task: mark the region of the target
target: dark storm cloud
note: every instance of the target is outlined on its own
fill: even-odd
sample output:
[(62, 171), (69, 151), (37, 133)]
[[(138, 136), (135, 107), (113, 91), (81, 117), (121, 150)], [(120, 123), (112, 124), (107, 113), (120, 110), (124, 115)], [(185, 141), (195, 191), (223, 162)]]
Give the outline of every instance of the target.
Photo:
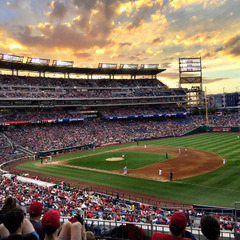
[(240, 54), (240, 35), (238, 35), (230, 39), (229, 40), (225, 45), (225, 47), (230, 54), (235, 56), (239, 56)]
[(145, 49), (144, 51), (139, 52), (129, 57), (130, 60), (133, 61), (144, 61), (149, 59), (147, 57), (143, 57), (144, 53), (145, 55), (146, 53)]
[(91, 54), (83, 52), (79, 53), (74, 53), (74, 55), (76, 58), (87, 59), (92, 56)]
[(139, 27), (143, 24), (145, 19), (149, 17), (149, 14), (148, 13), (150, 9), (151, 8), (145, 5), (138, 9), (138, 11), (134, 14), (133, 19), (133, 20), (129, 25), (128, 23), (127, 30), (130, 30), (135, 29)]
[(51, 6), (52, 8), (52, 10), (50, 14), (49, 13), (49, 18), (52, 20), (57, 19), (55, 20), (62, 19), (66, 16), (68, 11), (68, 7), (61, 1), (54, 1)]
[(119, 43), (119, 47), (130, 46), (133, 44), (129, 42), (122, 42), (124, 43)]
[(139, 62), (143, 62), (147, 60), (148, 60), (148, 58), (144, 58), (137, 56), (131, 56), (128, 58), (130, 61)]
[(63, 48), (74, 49), (76, 50), (94, 47), (94, 46), (103, 47), (111, 43), (109, 36), (113, 28), (112, 24), (117, 13), (117, 10), (120, 4), (119, 1), (106, 0), (98, 1), (93, 0), (89, 1), (82, 1), (74, 0), (71, 2), (67, 2), (68, 6), (72, 6), (72, 10), (67, 10), (67, 8), (62, 1), (55, 2), (51, 6), (52, 10), (48, 16), (52, 19), (61, 19), (69, 13), (74, 11), (75, 15), (71, 17), (75, 19), (71, 25), (62, 24), (61, 21), (55, 25), (42, 24), (38, 29), (38, 34), (29, 27), (25, 26), (19, 26), (17, 34), (13, 31), (13, 37), (17, 39), (22, 45), (28, 46), (36, 46), (46, 48)]
[[(113, 27), (113, 25), (112, 24), (117, 14), (117, 10), (120, 5), (121, 2), (117, 0), (114, 1), (110, 0), (102, 0), (98, 1), (92, 0), (91, 1), (87, 0), (73, 0), (73, 4), (77, 10), (75, 10), (76, 13), (79, 17), (74, 20), (73, 25), (74, 28), (83, 31), (91, 36), (95, 37), (98, 36), (106, 37), (110, 34)], [(93, 14), (94, 10), (96, 12)]]
[(153, 45), (158, 45), (160, 43), (164, 42), (164, 38), (162, 36), (161, 38), (160, 37), (153, 39), (154, 40), (150, 43)]
[(135, 29), (142, 25), (143, 21), (141, 17), (137, 15), (134, 17), (134, 18), (133, 22), (128, 25), (127, 28), (129, 30)]
[(227, 41), (226, 42), (223, 46), (217, 49), (216, 52), (222, 52), (222, 51), (228, 54), (235, 56), (239, 56), (240, 54), (240, 35), (237, 35), (231, 38)]
[(46, 48), (59, 48), (78, 49), (76, 50), (82, 49), (89, 48), (96, 45), (96, 46), (103, 47), (111, 42), (105, 39), (104, 38), (100, 39), (89, 38), (84, 35), (81, 33), (79, 33), (64, 25), (58, 25), (54, 27), (54, 28), (49, 30), (49, 34), (46, 36), (34, 36), (30, 27), (21, 27), (19, 32), (17, 36), (17, 39), (21, 44), (29, 46), (36, 46)]

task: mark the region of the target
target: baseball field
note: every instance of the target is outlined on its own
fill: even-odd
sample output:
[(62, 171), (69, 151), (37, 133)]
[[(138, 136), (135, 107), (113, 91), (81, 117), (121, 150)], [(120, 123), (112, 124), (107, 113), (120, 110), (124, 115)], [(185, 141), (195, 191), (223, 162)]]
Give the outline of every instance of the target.
[[(18, 166), (18, 169), (70, 179), (69, 181), (74, 180), (125, 190), (180, 202), (217, 206), (234, 207), (234, 203), (240, 201), (240, 139), (237, 138), (237, 133), (208, 133), (185, 137), (168, 138), (144, 142), (139, 142), (139, 146), (135, 143), (124, 144), (92, 150), (80, 152), (54, 157), (52, 163), (41, 164), (39, 160), (25, 163)], [(123, 175), (123, 167), (126, 165), (128, 169), (127, 175)], [(169, 175), (172, 170), (173, 174), (173, 181), (169, 182)], [(158, 170), (159, 166), (163, 169), (160, 177)], [(224, 165), (222, 159), (224, 155), (226, 159), (226, 163)], [(124, 158), (121, 157), (124, 151)], [(146, 142), (146, 148), (143, 146)]]

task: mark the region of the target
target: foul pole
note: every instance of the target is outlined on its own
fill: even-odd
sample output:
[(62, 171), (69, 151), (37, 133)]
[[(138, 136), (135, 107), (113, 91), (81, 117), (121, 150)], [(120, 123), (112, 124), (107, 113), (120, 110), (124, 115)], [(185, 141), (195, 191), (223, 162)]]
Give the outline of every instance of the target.
[(206, 124), (208, 130), (209, 125), (208, 112), (208, 108), (207, 93), (207, 88), (205, 88), (205, 104), (206, 118)]

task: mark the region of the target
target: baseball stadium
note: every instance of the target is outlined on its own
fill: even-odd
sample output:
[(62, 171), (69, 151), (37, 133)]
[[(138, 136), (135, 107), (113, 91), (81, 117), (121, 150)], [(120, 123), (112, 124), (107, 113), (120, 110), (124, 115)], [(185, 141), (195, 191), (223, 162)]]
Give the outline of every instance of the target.
[[(1, 54), (0, 68), (9, 73), (0, 75), (0, 90), (1, 128), (0, 137), (2, 178), (1, 180), (2, 204), (6, 195), (15, 196), (21, 206), (28, 208), (30, 203), (35, 200), (42, 201), (45, 208), (53, 209), (58, 208), (67, 220), (78, 212), (82, 213), (86, 223), (97, 224), (98, 228), (108, 227), (111, 235), (96, 233), (96, 238), (124, 239), (123, 234), (114, 235), (112, 230), (124, 224), (136, 223), (148, 237), (155, 231), (167, 232), (170, 215), (176, 210), (185, 212), (188, 217), (188, 228), (201, 240), (199, 220), (204, 213), (211, 213), (218, 217), (221, 224), (222, 238), (235, 238), (238, 231), (240, 189), (238, 176), (240, 169), (239, 149), (240, 143), (239, 135), (240, 121), (237, 107), (222, 108), (221, 111), (209, 104), (209, 97), (202, 91), (201, 59), (180, 59), (180, 84), (179, 88), (171, 88), (161, 82), (161, 73), (167, 69), (160, 69), (158, 64), (141, 65), (135, 64), (112, 64), (100, 63), (98, 68), (77, 68), (72, 66), (72, 62), (54, 62), (50, 65), (49, 60), (28, 58), (25, 64), (22, 57)], [(188, 77), (181, 75), (187, 71), (181, 64), (186, 63), (197, 63), (198, 76)], [(236, 98), (236, 93), (227, 95), (229, 104)], [(190, 90), (181, 86), (185, 82), (194, 85)], [(24, 75), (27, 71), (36, 76)], [(237, 106), (240, 97), (237, 93)], [(58, 74), (57, 78), (52, 76)]]

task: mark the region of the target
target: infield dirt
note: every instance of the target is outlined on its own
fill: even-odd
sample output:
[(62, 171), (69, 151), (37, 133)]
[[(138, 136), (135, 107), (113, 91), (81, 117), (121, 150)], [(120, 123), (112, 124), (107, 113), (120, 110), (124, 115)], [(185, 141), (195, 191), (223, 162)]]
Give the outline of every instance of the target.
[[(147, 148), (141, 147), (129, 147), (124, 149), (114, 150), (120, 152), (124, 151), (126, 152), (130, 151), (135, 152), (154, 153), (167, 154), (172, 156), (173, 158), (157, 163), (146, 166), (141, 168), (135, 169), (128, 169), (127, 175), (130, 176), (140, 178), (149, 179), (157, 181), (169, 181), (170, 172), (173, 171), (173, 180), (182, 179), (202, 174), (213, 171), (222, 166), (222, 158), (217, 154), (195, 149), (187, 149), (186, 153), (182, 147), (180, 155), (179, 153), (179, 149), (172, 147), (164, 147), (148, 146)], [(110, 171), (91, 168), (80, 167), (76, 166), (66, 165), (69, 167), (92, 170), (94, 171), (103, 172), (114, 174), (123, 174), (123, 169)], [(59, 161), (53, 162), (52, 165), (60, 165), (65, 166), (68, 160), (63, 161)], [(163, 168), (162, 169), (162, 174), (163, 175), (159, 176), (159, 167)], [(50, 163), (42, 165), (45, 166), (50, 166)], [(97, 159), (97, 154), (95, 154)]]

